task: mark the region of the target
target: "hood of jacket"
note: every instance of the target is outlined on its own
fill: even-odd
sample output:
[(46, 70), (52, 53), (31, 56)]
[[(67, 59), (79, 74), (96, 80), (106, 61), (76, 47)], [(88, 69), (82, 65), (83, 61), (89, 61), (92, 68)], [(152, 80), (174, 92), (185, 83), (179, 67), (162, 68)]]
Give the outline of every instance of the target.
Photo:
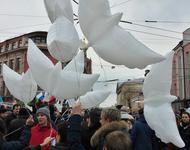
[(128, 133), (128, 130), (127, 125), (125, 121), (114, 121), (112, 122), (107, 124), (103, 126), (96, 131), (92, 137), (90, 142), (92, 147), (96, 147), (97, 145), (103, 141), (104, 141), (105, 137), (110, 133), (114, 131), (122, 131)]

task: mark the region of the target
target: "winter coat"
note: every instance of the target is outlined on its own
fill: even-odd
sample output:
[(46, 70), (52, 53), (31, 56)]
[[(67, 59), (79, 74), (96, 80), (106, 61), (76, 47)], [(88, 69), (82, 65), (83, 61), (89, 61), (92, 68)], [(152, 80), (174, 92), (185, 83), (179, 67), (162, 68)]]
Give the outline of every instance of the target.
[[(45, 138), (50, 136), (51, 133), (51, 137), (56, 137), (57, 133), (55, 129), (50, 127), (50, 125), (49, 125), (45, 127), (40, 127), (38, 123), (36, 126), (35, 126), (31, 129), (31, 133), (30, 146), (35, 146), (40, 144), (43, 143), (43, 142)], [(42, 150), (50, 150), (50, 145), (47, 146), (42, 148)]]
[(148, 125), (145, 119), (143, 114), (140, 114), (140, 116), (138, 120), (136, 120), (131, 131), (131, 132), (130, 136), (132, 141), (133, 147), (134, 150), (156, 150), (160, 149), (158, 147), (157, 139), (154, 132)]
[(3, 140), (0, 140), (0, 150), (21, 150), (28, 146), (31, 134), (31, 127), (29, 126), (25, 126), (25, 127), (20, 137), (17, 141), (11, 141), (7, 142)]
[(190, 150), (190, 124), (185, 125), (181, 124), (178, 126), (178, 127), (180, 135), (183, 140), (185, 144), (185, 148), (189, 150)]
[(70, 117), (69, 120), (68, 135), (68, 141), (70, 148), (70, 150), (85, 150), (84, 146), (81, 143), (81, 125), (82, 119), (80, 115), (74, 115)]
[(82, 144), (84, 145), (85, 149), (90, 150), (95, 150), (95, 148), (93, 148), (90, 144), (90, 140), (93, 135), (96, 131), (97, 130), (99, 129), (96, 127), (82, 127), (82, 132), (81, 130), (82, 138)]
[(127, 134), (128, 134), (128, 130), (127, 125), (125, 121), (114, 121), (112, 122), (107, 124), (103, 126), (96, 131), (92, 137), (90, 142), (92, 147), (94, 147), (98, 150), (102, 150), (103, 148), (104, 141), (106, 136), (110, 133), (114, 131), (122, 131), (126, 133)]

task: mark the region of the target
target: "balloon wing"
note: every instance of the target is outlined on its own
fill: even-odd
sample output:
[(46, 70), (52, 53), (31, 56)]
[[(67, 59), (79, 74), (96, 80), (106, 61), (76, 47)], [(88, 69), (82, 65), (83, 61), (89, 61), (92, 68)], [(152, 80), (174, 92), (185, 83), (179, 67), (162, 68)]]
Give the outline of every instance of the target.
[(29, 39), (28, 44), (27, 61), (33, 77), (38, 85), (42, 88), (42, 89), (47, 90), (48, 85), (49, 73), (54, 67), (53, 63), (44, 55), (34, 43), (33, 41)]
[(89, 75), (76, 72), (72, 71), (65, 71), (61, 69), (61, 63), (59, 62), (54, 66), (50, 60), (36, 47), (34, 43), (30, 40), (29, 42), (29, 46), (27, 56), (29, 66), (33, 76), (39, 86), (46, 91), (51, 95), (52, 95), (59, 99), (63, 99), (74, 98), (80, 96), (84, 94), (91, 89), (92, 86), (98, 78), (100, 76), (97, 74)]
[(65, 16), (63, 17), (65, 17), (70, 20), (71, 23), (73, 23), (73, 11), (72, 7), (71, 2), (70, 0), (44, 0), (45, 7), (48, 14), (48, 16), (51, 22), (53, 23), (57, 18)]
[(109, 96), (110, 92), (106, 91), (92, 91), (87, 93), (83, 96), (79, 96), (81, 97), (79, 99), (83, 108), (87, 109), (98, 106), (100, 103), (101, 103)]
[(172, 71), (172, 61), (174, 52), (171, 52), (167, 57), (167, 59), (157, 64), (153, 65), (151, 70), (149, 74), (147, 76), (144, 82), (143, 88), (144, 98), (144, 111), (145, 117), (147, 122), (153, 130), (155, 130), (156, 134), (163, 142), (168, 143), (170, 142), (177, 146), (181, 148), (185, 146), (179, 134), (174, 113), (171, 106), (171, 102), (176, 99), (176, 97), (171, 95), (170, 94)]
[(137, 68), (142, 69), (146, 67), (147, 65), (161, 61), (163, 58), (162, 56), (154, 52), (148, 48), (143, 44), (134, 38), (129, 32), (125, 31), (121, 28), (119, 26), (115, 26), (112, 30), (108, 31), (108, 33), (101, 38), (101, 40), (96, 41), (96, 42), (93, 46), (94, 49), (97, 54), (105, 60), (113, 64), (121, 65), (125, 65), (126, 67), (133, 68)]
[(86, 38), (87, 38), (90, 45), (93, 43), (105, 33), (107, 28), (110, 28), (111, 25), (105, 22), (105, 18), (106, 20), (111, 14), (109, 4), (110, 3), (106, 0), (95, 0), (97, 1), (91, 0), (79, 0), (79, 9), (78, 11), (80, 26)]
[(91, 90), (91, 88), (95, 82), (96, 82), (99, 77), (99, 75), (97, 74), (87, 75), (89, 74), (82, 74), (80, 73), (61, 70), (56, 67), (55, 67), (51, 73), (50, 74), (48, 91), (49, 93), (59, 99), (66, 99), (75, 98), (79, 96), (84, 95), (87, 91)]
[(37, 90), (37, 85), (32, 76), (29, 70), (24, 74), (20, 75), (13, 70), (8, 67), (8, 66), (4, 64), (3, 67), (3, 78), (7, 87), (12, 95), (16, 98), (22, 101), (27, 103), (28, 102), (34, 98), (36, 94)]
[(100, 57), (109, 62), (113, 64), (120, 65), (124, 65), (130, 68), (139, 68), (141, 69), (145, 67), (150, 64), (156, 63), (163, 60), (163, 56), (156, 53), (137, 40), (128, 32), (121, 28), (118, 24), (123, 14), (119, 13), (111, 16), (109, 4), (107, 0), (79, 0), (79, 20), (81, 28), (83, 32), (89, 43), (89, 45), (93, 47), (95, 51)]
[(65, 66), (64, 71), (74, 71), (79, 73), (83, 73), (84, 71), (84, 51), (80, 51), (71, 61), (72, 62), (70, 62)]
[(80, 42), (77, 31), (76, 30), (73, 24), (65, 17), (57, 18), (50, 28), (48, 32), (47, 39), (47, 43), (48, 49), (51, 55), (58, 60), (63, 62), (67, 62), (71, 60), (77, 53)]

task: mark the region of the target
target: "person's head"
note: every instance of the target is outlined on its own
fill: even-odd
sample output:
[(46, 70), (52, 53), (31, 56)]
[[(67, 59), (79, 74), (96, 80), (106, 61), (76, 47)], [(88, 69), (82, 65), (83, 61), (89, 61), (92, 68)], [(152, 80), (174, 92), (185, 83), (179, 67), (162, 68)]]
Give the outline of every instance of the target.
[(89, 115), (89, 124), (88, 125), (89, 127), (98, 128), (101, 126), (100, 121), (101, 109), (97, 108), (94, 108), (90, 110)]
[(18, 115), (19, 115), (20, 118), (27, 119), (30, 115), (30, 110), (27, 110), (27, 108), (21, 108)]
[(7, 111), (4, 106), (1, 106), (0, 109), (0, 117), (3, 119), (5, 119), (8, 115)]
[(102, 126), (110, 122), (115, 121), (119, 121), (121, 117), (120, 111), (116, 109), (109, 108), (107, 109), (103, 109), (101, 113), (100, 122)]
[(14, 132), (5, 138), (10, 141), (11, 140), (16, 140), (21, 136), (22, 132), (21, 131), (23, 130), (19, 129), (21, 130), (16, 130), (24, 126), (26, 121), (23, 119), (13, 119), (10, 123), (8, 127), (8, 133)]
[(7, 131), (6, 125), (3, 119), (0, 118), (0, 140), (2, 137), (1, 136), (5, 135)]
[(65, 120), (64, 122), (62, 122), (57, 125), (57, 129), (58, 133), (56, 137), (56, 142), (59, 143), (66, 143), (67, 141), (67, 136), (68, 128), (68, 124)]
[(14, 104), (13, 107), (13, 113), (17, 115), (18, 115), (21, 108), (21, 105), (19, 104)]
[(50, 121), (50, 112), (48, 108), (46, 107), (41, 107), (43, 108), (39, 108), (36, 113), (39, 125), (42, 126), (47, 126)]
[(187, 112), (183, 112), (182, 115), (182, 123), (189, 124), (190, 122), (190, 114)]
[(132, 143), (128, 135), (129, 134), (124, 133), (126, 132), (118, 131), (114, 131), (110, 133), (105, 137), (105, 139), (103, 149), (104, 150), (132, 150)]

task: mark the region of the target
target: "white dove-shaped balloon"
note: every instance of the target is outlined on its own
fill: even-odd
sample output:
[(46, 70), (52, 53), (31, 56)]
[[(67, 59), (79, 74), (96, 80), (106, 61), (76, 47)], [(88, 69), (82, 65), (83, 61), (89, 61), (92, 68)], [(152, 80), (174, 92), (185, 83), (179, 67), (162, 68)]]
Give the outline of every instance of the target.
[(79, 37), (77, 32), (73, 24), (65, 17), (59, 17), (61, 18), (57, 18), (53, 24), (51, 26), (48, 32), (47, 39), (47, 46), (49, 51), (52, 56), (58, 60), (63, 62), (67, 62), (69, 61), (77, 54), (80, 43)]
[(144, 99), (144, 114), (147, 122), (150, 126), (156, 133), (157, 137), (159, 137), (163, 142), (168, 143), (170, 142), (177, 146), (181, 148), (185, 146), (185, 145), (180, 136), (178, 130), (176, 123), (175, 115), (173, 111), (171, 106), (171, 102), (175, 100), (177, 98), (174, 96), (170, 95), (170, 92), (172, 80), (172, 64), (173, 56), (174, 52), (172, 50), (172, 52), (168, 54), (166, 60), (152, 66), (150, 72), (145, 79), (143, 87)]
[(81, 50), (68, 64), (64, 67), (64, 71), (74, 71), (79, 73), (83, 73), (84, 71), (84, 51)]
[(109, 91), (100, 91), (96, 90), (98, 91), (93, 91), (89, 92), (82, 96), (80, 96), (79, 100), (83, 108), (88, 109), (94, 107), (96, 107), (100, 104), (108, 97), (111, 92)]
[(51, 22), (54, 23), (54, 22), (57, 18), (65, 16), (68, 20), (70, 20), (71, 23), (73, 23), (73, 10), (72, 5), (70, 0), (44, 0), (45, 7), (48, 14), (48, 16)]
[(83, 33), (89, 42), (89, 46), (92, 46), (97, 54), (102, 58), (107, 61), (113, 64), (120, 65), (124, 65), (130, 68), (139, 68), (141, 69), (145, 67), (150, 64), (156, 63), (164, 59), (163, 56), (156, 53), (147, 47), (136, 39), (128, 32), (121, 28), (118, 24), (122, 16), (122, 13), (118, 13), (114, 15), (111, 15), (109, 4), (108, 0), (79, 0), (79, 22)]
[(8, 67), (6, 64), (3, 64), (3, 78), (8, 89), (13, 96), (18, 99), (26, 103), (30, 101), (35, 97), (37, 90), (37, 85), (32, 76), (30, 70), (28, 70), (24, 75), (24, 73), (21, 75), (16, 72)]
[(59, 62), (54, 66), (52, 62), (40, 51), (32, 41), (33, 40), (29, 40), (28, 50), (27, 55), (28, 64), (34, 78), (38, 85), (43, 89), (49, 93), (49, 94), (54, 96), (59, 99), (65, 99), (74, 98), (83, 95), (88, 91), (89, 91), (96, 80), (98, 79), (99, 75), (97, 74), (90, 75), (78, 73), (79, 72), (69, 71), (65, 71), (61, 69), (61, 63)]

